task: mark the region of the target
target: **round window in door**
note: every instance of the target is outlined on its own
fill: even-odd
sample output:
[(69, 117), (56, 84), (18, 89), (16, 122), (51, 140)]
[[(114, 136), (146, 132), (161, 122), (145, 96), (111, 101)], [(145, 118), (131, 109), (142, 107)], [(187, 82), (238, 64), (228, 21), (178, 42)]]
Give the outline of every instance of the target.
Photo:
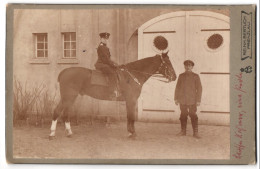
[(224, 41), (223, 36), (217, 33), (211, 35), (207, 38), (206, 43), (207, 49), (212, 50), (210, 51), (215, 51), (219, 49), (220, 49), (220, 48), (223, 44)]
[(152, 41), (152, 49), (158, 54), (162, 54), (160, 53), (165, 52), (169, 50), (168, 45), (168, 41), (164, 36), (160, 35), (158, 36), (156, 36)]

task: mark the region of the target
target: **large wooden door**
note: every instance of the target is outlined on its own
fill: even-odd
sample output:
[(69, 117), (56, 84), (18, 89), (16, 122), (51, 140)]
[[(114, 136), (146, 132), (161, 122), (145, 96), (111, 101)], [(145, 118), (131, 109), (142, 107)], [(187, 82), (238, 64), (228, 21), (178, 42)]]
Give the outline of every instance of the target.
[(229, 105), (229, 72), (230, 74), (229, 65), (229, 60), (230, 28), (229, 21), (225, 20), (221, 17), (222, 15), (215, 14), (207, 15), (207, 12), (188, 12), (188, 25), (189, 29), (187, 29), (189, 37), (188, 44), (188, 57), (192, 59), (196, 64), (194, 68), (194, 72), (199, 73), (203, 86), (203, 92), (202, 103), (200, 108), (200, 112), (205, 113), (229, 113), (230, 110)]
[[(139, 59), (152, 56), (156, 54), (152, 47), (153, 41), (154, 38), (159, 35), (166, 37), (169, 43), (169, 56), (178, 77), (184, 70), (183, 61), (189, 59), (195, 61), (194, 72), (200, 75), (203, 87), (203, 91), (201, 107), (199, 107), (198, 112), (207, 113), (229, 113), (229, 22), (228, 17), (211, 12), (197, 11), (182, 11), (163, 15), (149, 21), (139, 28), (138, 37), (138, 55)], [(174, 104), (174, 92), (177, 81), (166, 84), (156, 80), (157, 79), (150, 78), (144, 85), (139, 99), (138, 110), (138, 118), (147, 120), (151, 119), (164, 120), (171, 120), (178, 119), (179, 113), (179, 107)]]

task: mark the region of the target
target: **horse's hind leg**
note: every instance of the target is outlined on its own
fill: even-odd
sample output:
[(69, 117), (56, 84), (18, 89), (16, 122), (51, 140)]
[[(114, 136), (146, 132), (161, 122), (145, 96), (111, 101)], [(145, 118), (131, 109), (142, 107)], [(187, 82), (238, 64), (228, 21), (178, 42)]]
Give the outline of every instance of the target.
[(49, 139), (53, 139), (55, 135), (57, 122), (57, 118), (61, 115), (59, 114), (63, 111), (63, 107), (62, 102), (61, 100), (54, 110), (54, 112), (52, 116), (52, 119), (51, 132), (49, 136)]
[(67, 135), (67, 137), (71, 137), (73, 133), (72, 132), (70, 124), (70, 114), (68, 114), (72, 111), (72, 107), (74, 103), (77, 96), (78, 95), (72, 95), (65, 97), (63, 101), (65, 102), (63, 102), (64, 106), (63, 117), (62, 116), (64, 123), (65, 121), (65, 127)]

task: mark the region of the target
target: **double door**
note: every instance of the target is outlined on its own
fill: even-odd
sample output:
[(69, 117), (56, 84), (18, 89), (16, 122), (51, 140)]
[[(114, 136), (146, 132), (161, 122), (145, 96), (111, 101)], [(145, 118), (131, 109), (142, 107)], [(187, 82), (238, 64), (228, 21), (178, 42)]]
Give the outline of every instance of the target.
[[(230, 110), (229, 105), (229, 53), (230, 31), (229, 17), (217, 13), (204, 11), (182, 11), (180, 12), (175, 12), (159, 16), (147, 22), (139, 28), (138, 37), (138, 55), (139, 59), (153, 56), (157, 53), (152, 46), (154, 38), (158, 36), (163, 36), (168, 40), (169, 48), (169, 56), (172, 64), (177, 76), (178, 76), (185, 71), (183, 62), (188, 59), (194, 61), (195, 65), (192, 72), (199, 74), (203, 88), (201, 105), (199, 108), (198, 112), (205, 113), (229, 113)], [(174, 104), (174, 94), (177, 81), (169, 83), (164, 83), (154, 78), (150, 78), (144, 85), (139, 99), (138, 110), (138, 114), (139, 118), (149, 118), (149, 114), (155, 116), (165, 116), (165, 119), (171, 118), (174, 113), (179, 113), (179, 107)]]

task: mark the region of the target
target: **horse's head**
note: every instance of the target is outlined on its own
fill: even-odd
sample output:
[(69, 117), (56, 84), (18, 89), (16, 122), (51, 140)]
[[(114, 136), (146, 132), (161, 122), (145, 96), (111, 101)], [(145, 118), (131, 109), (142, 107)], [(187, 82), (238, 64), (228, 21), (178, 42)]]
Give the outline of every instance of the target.
[(161, 58), (161, 64), (158, 71), (160, 71), (158, 72), (164, 76), (164, 77), (168, 79), (169, 83), (171, 81), (175, 81), (176, 79), (176, 75), (173, 67), (169, 58), (168, 53), (167, 51), (166, 53), (162, 53)]

